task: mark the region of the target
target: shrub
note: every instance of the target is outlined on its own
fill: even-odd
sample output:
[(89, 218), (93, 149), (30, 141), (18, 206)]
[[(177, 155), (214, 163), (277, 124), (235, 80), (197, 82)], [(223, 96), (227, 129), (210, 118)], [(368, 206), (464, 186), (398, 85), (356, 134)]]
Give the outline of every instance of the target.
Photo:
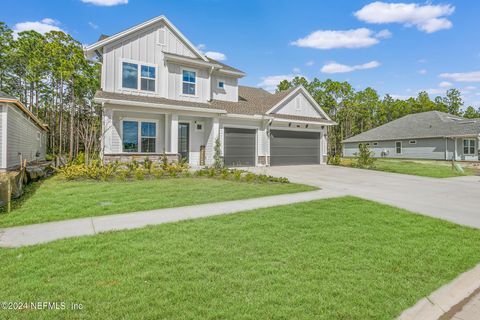
[(219, 170), (223, 168), (224, 166), (223, 159), (222, 161), (221, 154), (221, 142), (219, 137), (217, 137), (215, 141), (214, 152), (214, 168), (217, 170)]
[(332, 156), (332, 155), (329, 156), (327, 162), (330, 165), (335, 165), (337, 166), (341, 164), (341, 158), (339, 154), (335, 154), (335, 155)]
[(373, 158), (373, 154), (370, 150), (369, 147), (365, 144), (360, 144), (359, 147), (359, 153), (357, 157), (357, 161), (356, 166), (360, 168), (369, 168), (373, 167), (375, 160), (375, 158)]

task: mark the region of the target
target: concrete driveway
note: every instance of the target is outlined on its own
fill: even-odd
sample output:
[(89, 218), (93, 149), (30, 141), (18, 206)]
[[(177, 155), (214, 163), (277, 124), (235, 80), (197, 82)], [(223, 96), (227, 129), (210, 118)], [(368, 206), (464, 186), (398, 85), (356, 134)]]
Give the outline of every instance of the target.
[(285, 166), (262, 168), (250, 168), (254, 172), (286, 177), (293, 182), (315, 185), (325, 190), (353, 195), (403, 208), (426, 215), (451, 221), (460, 224), (480, 228), (480, 176), (476, 176), (441, 179), (437, 179), (367, 170), (323, 165), (309, 165), (307, 166)]

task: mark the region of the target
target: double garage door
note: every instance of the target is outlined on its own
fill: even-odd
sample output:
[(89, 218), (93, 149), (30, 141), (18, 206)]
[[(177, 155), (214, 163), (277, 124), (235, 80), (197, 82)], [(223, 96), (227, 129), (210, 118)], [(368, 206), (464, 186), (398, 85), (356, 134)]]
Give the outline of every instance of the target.
[[(271, 130), (270, 135), (270, 165), (289, 165), (316, 164), (320, 164), (320, 133), (316, 132), (286, 131), (288, 130)], [(225, 128), (224, 133), (224, 157), (225, 165), (230, 166), (255, 166), (256, 146), (256, 130), (252, 129), (229, 128)]]
[(320, 164), (320, 133), (316, 132), (286, 131), (288, 130), (271, 130), (270, 135), (270, 165), (274, 166), (279, 165), (291, 165), (314, 164)]

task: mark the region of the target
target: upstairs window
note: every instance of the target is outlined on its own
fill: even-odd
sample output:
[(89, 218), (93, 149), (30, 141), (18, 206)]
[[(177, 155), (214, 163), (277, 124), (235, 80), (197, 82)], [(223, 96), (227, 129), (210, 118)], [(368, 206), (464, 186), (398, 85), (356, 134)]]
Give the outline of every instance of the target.
[(475, 140), (473, 139), (467, 139), (463, 140), (463, 153), (466, 155), (474, 155), (475, 153)]
[(156, 73), (156, 69), (154, 66), (138, 64), (130, 62), (122, 62), (122, 88), (138, 90), (149, 91), (155, 92)]
[(123, 62), (122, 67), (122, 86), (123, 88), (136, 89), (138, 88), (138, 65), (133, 63)]
[(151, 91), (155, 91), (155, 67), (141, 65), (141, 90)]
[(183, 70), (182, 73), (182, 78), (183, 82), (182, 93), (186, 95), (195, 95), (196, 93), (196, 73), (195, 71), (187, 70)]

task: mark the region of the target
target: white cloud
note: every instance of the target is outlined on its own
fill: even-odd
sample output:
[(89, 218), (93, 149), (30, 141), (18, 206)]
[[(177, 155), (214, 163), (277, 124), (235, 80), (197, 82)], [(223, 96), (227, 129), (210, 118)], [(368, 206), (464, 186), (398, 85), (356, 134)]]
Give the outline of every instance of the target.
[(88, 24), (91, 28), (96, 29), (98, 29), (98, 25), (92, 22), (88, 22)]
[(472, 71), (474, 72), (454, 73), (444, 73), (440, 74), (440, 77), (443, 78), (458, 82), (480, 82), (480, 71)]
[(210, 51), (209, 51), (205, 53), (206, 56), (215, 60), (219, 61), (223, 61), (227, 60), (227, 59), (226, 55), (220, 52)]
[(81, 0), (82, 2), (99, 6), (113, 6), (123, 4), (128, 4), (128, 0)]
[(452, 86), (453, 84), (451, 82), (445, 81), (441, 81), (443, 82), (440, 82), (438, 86), (442, 88), (447, 88)]
[(301, 72), (300, 68), (296, 67), (294, 68), (293, 68), (292, 72), (295, 74), (300, 74)]
[(369, 69), (376, 68), (380, 66), (380, 63), (377, 61), (371, 61), (366, 63), (358, 65), (353, 65), (353, 66), (341, 64), (334, 62), (329, 63), (324, 65), (321, 69), (322, 74), (323, 73), (345, 73), (360, 70), (364, 70)]
[(200, 49), (200, 51), (205, 49), (206, 47), (206, 45), (201, 43), (202, 44), (199, 44), (196, 46), (199, 51)]
[(379, 39), (387, 39), (392, 37), (392, 34), (388, 29), (384, 29), (376, 33), (376, 37)]
[(44, 34), (51, 31), (64, 31), (59, 27), (60, 23), (60, 22), (56, 20), (49, 18), (44, 18), (43, 20), (39, 21), (30, 21), (22, 22), (18, 23), (13, 26), (13, 30), (16, 34), (23, 31), (33, 30), (38, 32), (42, 34)]
[(443, 89), (435, 88), (429, 88), (431, 89), (426, 89), (421, 91), (426, 91), (428, 94), (433, 95), (437, 95), (445, 93)]
[(263, 77), (262, 78), (261, 77), (262, 81), (256, 85), (270, 92), (274, 92), (277, 88), (277, 86), (282, 80), (286, 80), (291, 81), (295, 76), (299, 76), (300, 75), (295, 75), (289, 74), (291, 75), (275, 75)]
[(365, 22), (377, 24), (394, 23), (399, 23), (408, 26), (416, 26), (418, 29), (427, 33), (432, 33), (444, 29), (448, 29), (452, 27), (452, 22), (445, 17), (452, 15), (456, 7), (448, 4), (442, 5), (434, 5), (428, 4), (422, 5), (414, 3), (388, 3), (377, 1), (366, 5), (354, 14), (358, 19)]
[(307, 61), (305, 65), (308, 66), (312, 66), (316, 63), (312, 60), (308, 60), (310, 61)]
[(359, 29), (343, 30), (320, 30), (313, 32), (305, 37), (292, 42), (290, 44), (300, 47), (306, 47), (320, 49), (349, 48), (357, 48), (368, 47), (379, 43), (379, 39), (385, 38), (388, 35), (385, 29), (376, 34), (372, 30), (365, 28), (357, 28)]
[(425, 69), (421, 69), (417, 72), (422, 75), (423, 75), (427, 74), (427, 70)]
[(420, 59), (419, 58), (418, 63), (422, 63), (423, 64), (429, 62), (425, 59)]

